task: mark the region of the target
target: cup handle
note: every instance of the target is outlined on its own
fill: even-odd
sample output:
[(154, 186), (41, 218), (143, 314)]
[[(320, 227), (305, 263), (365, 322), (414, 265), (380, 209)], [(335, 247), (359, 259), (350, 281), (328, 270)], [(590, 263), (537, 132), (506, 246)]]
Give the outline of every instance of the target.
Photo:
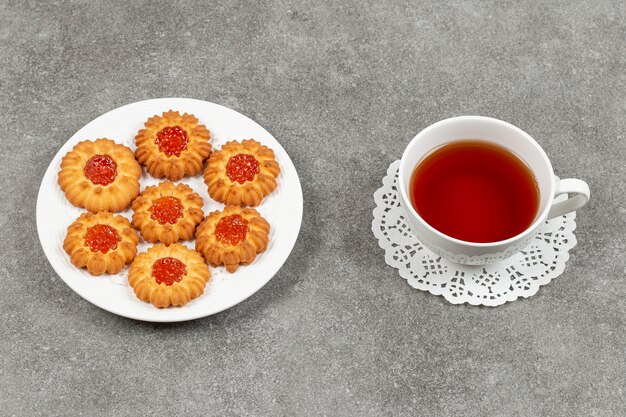
[(578, 179), (561, 179), (556, 184), (554, 198), (565, 193), (576, 195), (570, 196), (567, 200), (557, 203), (553, 203), (548, 215), (548, 219), (550, 219), (579, 209), (586, 205), (590, 197), (590, 190), (587, 183)]

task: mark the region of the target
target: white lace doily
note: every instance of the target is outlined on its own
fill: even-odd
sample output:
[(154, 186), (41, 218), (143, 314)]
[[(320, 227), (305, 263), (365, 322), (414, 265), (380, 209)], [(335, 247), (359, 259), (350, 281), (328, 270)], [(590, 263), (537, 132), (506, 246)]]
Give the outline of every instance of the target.
[[(372, 229), (380, 245), (385, 251), (385, 259), (388, 264), (399, 270), (400, 275), (414, 288), (434, 294), (444, 296), (446, 300), (454, 304), (468, 303), (474, 305), (497, 306), (521, 297), (529, 297), (535, 294), (541, 285), (547, 284), (562, 273), (569, 256), (568, 251), (576, 245), (576, 239), (573, 233), (575, 226), (575, 213), (570, 213), (547, 221), (537, 235), (525, 249), (505, 260), (492, 264), (480, 266), (469, 266), (454, 263), (440, 257), (424, 247), (414, 235), (404, 216), (396, 186), (400, 160), (391, 163), (383, 180), (383, 186), (374, 193), (375, 205)], [(568, 198), (564, 194), (560, 199)]]

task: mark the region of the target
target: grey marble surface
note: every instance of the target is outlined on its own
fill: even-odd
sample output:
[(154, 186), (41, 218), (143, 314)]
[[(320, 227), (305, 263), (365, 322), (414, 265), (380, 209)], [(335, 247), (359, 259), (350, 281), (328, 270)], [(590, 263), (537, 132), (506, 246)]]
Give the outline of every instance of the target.
[[(626, 416), (626, 136), (626, 7), (622, 1), (579, 1), (307, 2), (107, 2), (0, 1), (0, 213), (0, 415), (327, 415)], [(284, 145), (300, 173), (305, 199), (303, 227), (291, 257), (272, 281), (247, 301), (216, 316), (181, 324), (147, 324), (114, 316), (82, 300), (56, 276), (39, 246), (35, 221), (36, 194), (45, 169), (61, 145), (83, 125), (108, 110), (140, 99), (175, 96), (199, 98), (226, 105), (258, 121)], [(414, 290), (387, 264), (370, 230), (374, 194), (387, 168), (419, 130), (440, 119), (461, 114), (482, 114), (507, 120), (532, 134), (550, 155), (557, 175), (583, 177), (594, 195), (577, 219), (577, 243), (564, 274), (530, 298), (492, 309), (450, 305), (444, 299)]]

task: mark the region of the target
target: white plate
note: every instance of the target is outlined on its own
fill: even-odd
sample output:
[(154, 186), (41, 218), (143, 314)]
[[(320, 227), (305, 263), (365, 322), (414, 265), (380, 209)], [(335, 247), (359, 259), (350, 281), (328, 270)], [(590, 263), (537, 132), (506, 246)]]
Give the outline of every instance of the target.
[[(51, 265), (68, 286), (85, 299), (99, 307), (113, 313), (133, 319), (157, 322), (172, 322), (196, 319), (220, 312), (241, 302), (256, 292), (271, 279), (287, 259), (296, 241), (301, 225), (303, 206), (302, 190), (296, 170), (289, 156), (273, 136), (251, 119), (231, 109), (205, 101), (177, 98), (166, 98), (137, 102), (113, 110), (90, 122), (69, 139), (55, 156), (44, 175), (37, 199), (37, 228), (42, 246)], [(264, 199), (257, 209), (271, 225), (268, 249), (259, 255), (252, 264), (240, 267), (235, 273), (229, 274), (223, 267), (211, 268), (211, 279), (203, 295), (182, 307), (159, 309), (137, 299), (127, 281), (128, 267), (118, 274), (95, 277), (72, 265), (62, 246), (67, 227), (85, 210), (74, 207), (66, 199), (56, 181), (62, 157), (80, 141), (107, 137), (135, 150), (134, 137), (149, 117), (171, 109), (194, 114), (211, 132), (213, 149), (219, 149), (226, 141), (253, 138), (273, 149), (281, 169), (276, 190)], [(201, 175), (179, 181), (187, 184), (203, 197), (205, 214), (224, 207), (209, 197)], [(141, 189), (159, 182), (144, 171), (141, 180)], [(140, 242), (138, 252), (144, 252), (150, 244)], [(133, 211), (129, 209), (120, 213), (130, 219)], [(194, 241), (187, 241), (183, 244), (193, 249)]]

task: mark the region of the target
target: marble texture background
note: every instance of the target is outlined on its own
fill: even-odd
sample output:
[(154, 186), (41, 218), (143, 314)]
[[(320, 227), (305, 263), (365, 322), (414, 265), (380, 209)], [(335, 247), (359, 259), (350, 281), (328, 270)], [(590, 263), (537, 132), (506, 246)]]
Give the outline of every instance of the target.
[[(568, 1), (294, 1), (224, 2), (6, 1), (0, 1), (0, 213), (0, 415), (276, 415), (572, 416), (617, 416), (626, 414), (626, 136), (626, 5), (620, 0)], [(84, 124), (110, 109), (141, 99), (178, 96), (202, 99), (228, 106), (258, 121), (283, 144), (300, 173), (305, 199), (303, 227), (291, 257), (271, 282), (247, 301), (218, 315), (188, 323), (165, 325), (147, 324), (114, 316), (83, 301), (56, 276), (39, 245), (35, 223), (36, 194), (45, 169), (61, 145)], [(577, 244), (564, 274), (534, 296), (495, 309), (449, 305), (444, 299), (413, 290), (387, 265), (370, 229), (374, 193), (389, 165), (418, 131), (437, 120), (460, 114), (484, 114), (512, 122), (535, 137), (551, 157), (557, 175), (583, 177), (592, 189), (592, 201), (578, 214)]]

